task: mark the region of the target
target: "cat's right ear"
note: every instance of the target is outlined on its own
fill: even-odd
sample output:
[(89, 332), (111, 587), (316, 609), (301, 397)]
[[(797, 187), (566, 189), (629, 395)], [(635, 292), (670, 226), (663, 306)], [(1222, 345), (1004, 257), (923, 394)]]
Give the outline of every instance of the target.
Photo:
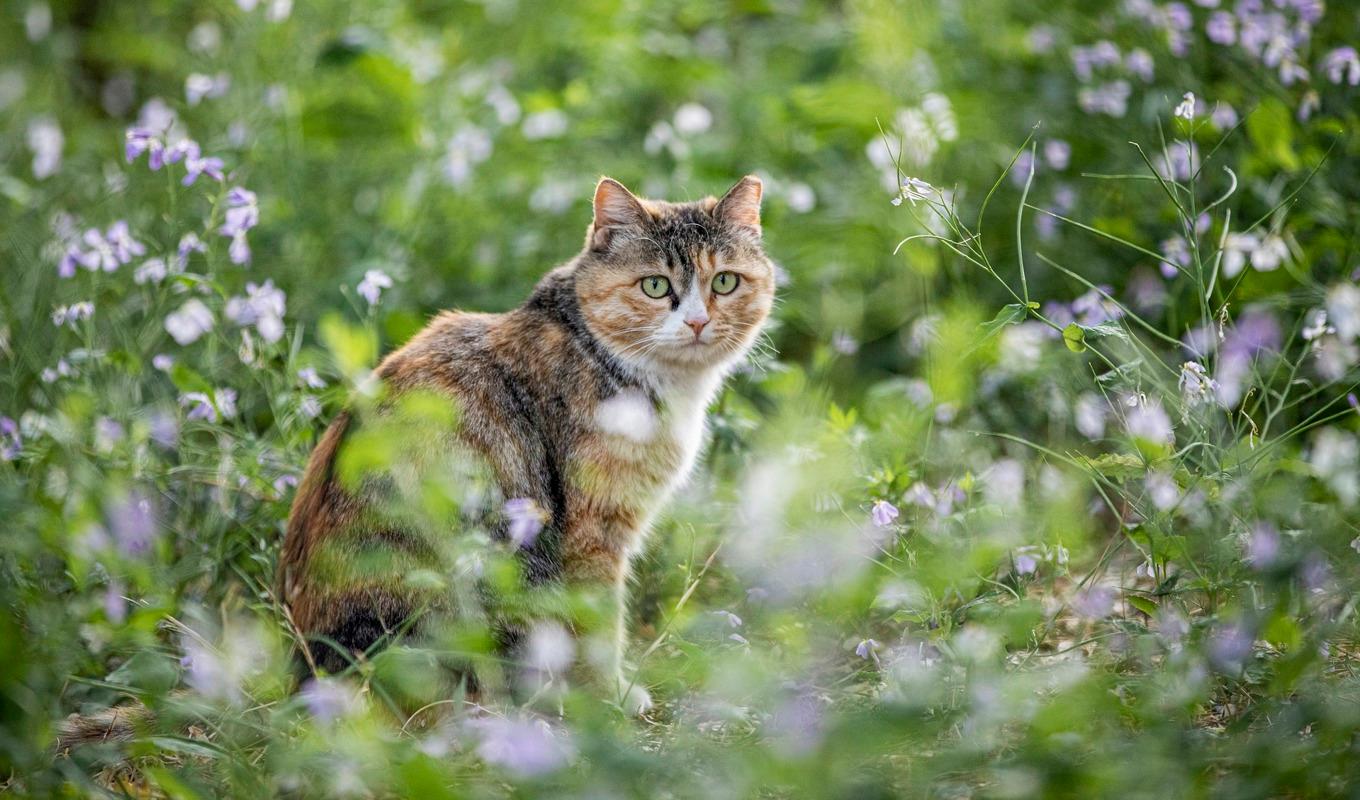
[(592, 250), (601, 251), (608, 249), (613, 233), (620, 227), (641, 225), (649, 218), (649, 214), (639, 199), (620, 183), (605, 176), (598, 183), (594, 194), (593, 207), (593, 218), (589, 238), (589, 245)]

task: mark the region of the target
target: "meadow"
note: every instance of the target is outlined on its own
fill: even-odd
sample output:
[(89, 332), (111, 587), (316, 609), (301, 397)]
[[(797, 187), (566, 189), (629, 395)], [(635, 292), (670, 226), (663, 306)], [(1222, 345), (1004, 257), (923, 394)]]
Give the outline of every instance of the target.
[[(418, 0), (354, 3), (332, 0), (12, 0), (0, 12), (0, 793), (20, 797), (1146, 797), (1360, 797), (1360, 52), (1360, 7), (1345, 0), (969, 0)], [(443, 308), (507, 311), (582, 245), (596, 180), (608, 174), (645, 196), (685, 200), (720, 193), (747, 172), (764, 180), (764, 245), (780, 268), (779, 302), (765, 336), (710, 410), (711, 439), (697, 472), (656, 525), (634, 573), (627, 662), (658, 703), (642, 720), (552, 676), (557, 651), (545, 652), (535, 702), (470, 708), (436, 693), (428, 667), (443, 649), (501, 669), (486, 626), (469, 621), (436, 647), (392, 647), (337, 675), (293, 676), (294, 632), (273, 587), (279, 544), (306, 456), (334, 414), (374, 398), (373, 366)], [(156, 712), (134, 739), (53, 755), (59, 721), (136, 701)], [(456, 575), (412, 575), (420, 581), (504, 580), (514, 562), (497, 542), (460, 538)], [(353, 459), (370, 467), (396, 463), (432, 420), (417, 416), (393, 435), (362, 440)], [(445, 481), (424, 486), (430, 517), (459, 514), (468, 487)]]

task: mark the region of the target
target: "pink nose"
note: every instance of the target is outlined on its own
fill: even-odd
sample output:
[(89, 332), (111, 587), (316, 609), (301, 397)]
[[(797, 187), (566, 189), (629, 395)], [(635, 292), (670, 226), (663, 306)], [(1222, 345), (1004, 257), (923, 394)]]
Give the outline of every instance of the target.
[(700, 336), (702, 331), (709, 321), (707, 317), (696, 320), (686, 320), (685, 324), (692, 329), (695, 335), (696, 339)]

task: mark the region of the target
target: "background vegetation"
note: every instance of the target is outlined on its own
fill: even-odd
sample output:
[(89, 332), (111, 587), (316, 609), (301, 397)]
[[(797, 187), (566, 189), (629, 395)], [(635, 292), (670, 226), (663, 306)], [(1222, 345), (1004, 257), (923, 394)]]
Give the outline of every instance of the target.
[[(0, 602), (0, 782), (18, 796), (521, 796), (1328, 797), (1360, 792), (1356, 601), (1360, 578), (1357, 229), (1360, 10), (1340, 0), (1225, 0), (1104, 2), (715, 0), (530, 3), (524, 0), (15, 2), (0, 9)], [(441, 307), (506, 310), (580, 244), (594, 181), (605, 172), (646, 195), (683, 199), (721, 191), (749, 170), (764, 177), (766, 246), (786, 274), (768, 342), (717, 403), (706, 465), (655, 532), (638, 572), (630, 659), (660, 704), (645, 722), (569, 692), (556, 710), (497, 708), (406, 726), (382, 685), (420, 696), (421, 652), (399, 651), (292, 692), (285, 660), (292, 639), (271, 589), (273, 566), (295, 480), (323, 422), (365, 390), (366, 370)], [(135, 742), (51, 759), (55, 722), (135, 697), (159, 712)]]

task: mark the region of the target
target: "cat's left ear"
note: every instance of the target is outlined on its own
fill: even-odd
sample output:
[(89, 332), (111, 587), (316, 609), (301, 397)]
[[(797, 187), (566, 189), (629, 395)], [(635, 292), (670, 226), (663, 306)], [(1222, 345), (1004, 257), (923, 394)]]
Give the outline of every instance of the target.
[(747, 175), (731, 188), (717, 203), (713, 211), (714, 218), (735, 226), (748, 229), (758, 236), (761, 236), (760, 205), (763, 192), (763, 185), (760, 179), (753, 175)]
[(593, 250), (602, 251), (607, 250), (615, 228), (642, 225), (650, 215), (639, 199), (620, 183), (608, 177), (603, 177), (597, 185), (593, 200), (593, 218), (588, 238), (588, 244)]

